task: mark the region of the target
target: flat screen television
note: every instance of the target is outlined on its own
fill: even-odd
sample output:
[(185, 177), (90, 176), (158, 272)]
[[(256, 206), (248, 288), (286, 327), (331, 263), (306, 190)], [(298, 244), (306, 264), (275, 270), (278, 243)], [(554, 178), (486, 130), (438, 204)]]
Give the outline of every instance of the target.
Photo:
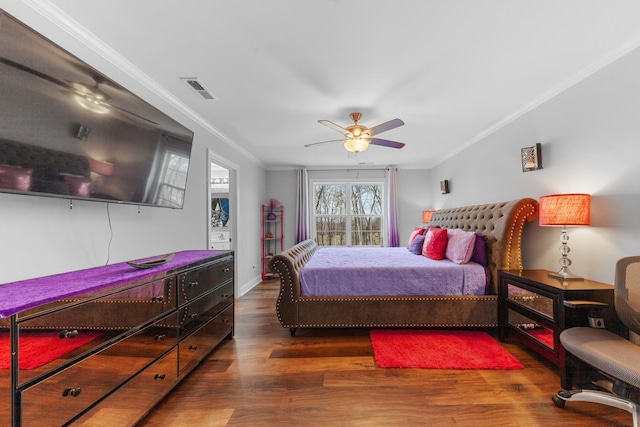
[(193, 132), (0, 9), (0, 192), (177, 208), (183, 207), (193, 140)]

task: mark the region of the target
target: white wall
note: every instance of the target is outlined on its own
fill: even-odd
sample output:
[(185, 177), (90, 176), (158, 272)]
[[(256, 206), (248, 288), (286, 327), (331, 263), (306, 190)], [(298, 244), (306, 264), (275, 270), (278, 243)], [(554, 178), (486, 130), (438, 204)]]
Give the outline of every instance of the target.
[[(260, 232), (259, 208), (266, 191), (264, 168), (240, 153), (202, 124), (109, 61), (107, 56), (90, 49), (79, 40), (21, 2), (0, 1), (0, 7), (163, 111), (195, 132), (184, 210), (146, 207), (127, 205), (109, 204), (101, 202), (74, 201), (72, 210), (68, 200), (20, 195), (0, 194), (0, 284), (52, 274), (113, 263), (187, 249), (207, 249), (207, 215), (208, 195), (207, 168), (209, 168), (208, 149), (238, 165), (238, 224), (236, 251), (236, 289), (244, 292), (260, 281), (260, 271), (252, 266), (260, 266), (260, 249), (258, 244)], [(110, 226), (114, 232), (112, 240)]]
[[(296, 240), (295, 221), (296, 209), (297, 173), (294, 169), (284, 171), (268, 171), (266, 174), (266, 186), (267, 190), (262, 198), (262, 204), (267, 204), (270, 198), (274, 198), (281, 202), (284, 208), (284, 221), (283, 225), (284, 239), (284, 247), (287, 248), (294, 245)], [(260, 210), (256, 210), (256, 217), (259, 217)]]
[[(640, 83), (640, 51), (634, 51), (512, 122), (483, 140), (431, 170), (432, 180), (436, 183), (443, 179), (450, 179), (451, 193), (443, 196), (433, 185), (434, 200), (437, 208), (530, 197), (537, 198), (546, 194), (580, 192), (592, 194), (591, 227), (569, 228), (572, 266), (573, 273), (595, 280), (613, 284), (615, 262), (621, 257), (640, 254), (640, 169), (637, 164), (640, 159)], [(536, 222), (525, 229), (524, 260), (525, 268), (558, 269), (560, 229), (555, 227), (539, 227)], [(521, 173), (520, 148), (534, 145), (541, 141), (544, 170)]]
[[(420, 214), (423, 209), (452, 207), (503, 201), (526, 197), (538, 199), (545, 194), (580, 192), (592, 194), (591, 227), (569, 228), (571, 269), (575, 274), (607, 283), (613, 283), (615, 262), (621, 257), (640, 254), (640, 78), (640, 51), (635, 50), (510, 123), (482, 140), (430, 170), (398, 170), (400, 242), (404, 242), (413, 226), (420, 225)], [(524, 267), (558, 270), (560, 227), (541, 227), (535, 221), (525, 226), (525, 240), (523, 249)], [(287, 206), (295, 206), (295, 171), (268, 171), (268, 197), (277, 197)], [(521, 172), (520, 149), (541, 142), (544, 169), (525, 173)], [(440, 195), (439, 182), (445, 179), (450, 181), (450, 194)], [(294, 226), (291, 221), (286, 224), (287, 236), (294, 236)]]
[[(73, 201), (73, 210), (68, 200), (52, 198), (6, 194), (0, 194), (0, 233), (3, 243), (0, 247), (0, 284), (35, 277), (97, 266), (122, 261), (189, 249), (207, 249), (207, 162), (206, 147), (222, 152), (226, 146), (205, 133), (196, 131), (184, 208), (180, 210), (142, 206), (138, 214), (138, 206), (111, 204), (101, 202)], [(226, 149), (225, 155), (241, 165), (237, 175), (241, 187), (238, 196), (239, 214), (236, 247), (236, 283), (240, 292), (245, 292), (259, 281), (259, 271), (252, 266), (259, 265), (260, 255), (259, 247), (256, 243), (260, 234), (259, 207), (265, 191), (265, 172), (261, 168)], [(113, 230), (112, 240), (110, 226)]]

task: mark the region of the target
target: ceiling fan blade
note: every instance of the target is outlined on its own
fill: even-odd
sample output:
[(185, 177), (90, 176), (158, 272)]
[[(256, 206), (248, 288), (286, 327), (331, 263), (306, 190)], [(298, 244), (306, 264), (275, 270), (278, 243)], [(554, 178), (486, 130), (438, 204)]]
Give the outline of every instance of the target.
[(392, 120), (391, 120), (373, 127), (369, 128), (369, 134), (372, 136), (404, 125), (403, 121), (397, 118)]
[(326, 120), (318, 120), (318, 123), (322, 124), (343, 134), (347, 134), (347, 129), (344, 128), (330, 121)]
[(46, 74), (31, 68), (19, 63), (13, 61), (7, 58), (0, 57), (0, 62), (24, 72), (26, 72), (35, 76), (53, 83), (62, 87), (66, 89), (73, 89), (68, 83), (64, 82)]
[(323, 144), (330, 143), (340, 142), (344, 142), (344, 139), (341, 139), (337, 140), (332, 140), (320, 142), (303, 145), (306, 147), (312, 147)]
[(158, 125), (158, 123), (150, 119), (144, 117), (131, 111), (118, 107), (114, 105), (109, 105), (113, 108), (117, 110), (124, 115), (129, 115), (135, 117), (135, 118), (143, 120), (154, 125)]
[(406, 145), (403, 143), (384, 139), (376, 138), (370, 138), (369, 140), (369, 144), (388, 147), (391, 148), (395, 148), (399, 149), (404, 147)]

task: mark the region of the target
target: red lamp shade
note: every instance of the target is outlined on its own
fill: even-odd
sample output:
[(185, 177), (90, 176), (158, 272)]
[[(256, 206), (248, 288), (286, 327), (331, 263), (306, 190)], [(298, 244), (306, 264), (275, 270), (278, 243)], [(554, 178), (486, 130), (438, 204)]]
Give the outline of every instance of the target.
[(433, 215), (435, 211), (433, 210), (426, 210), (422, 212), (422, 222), (425, 223), (429, 223), (431, 218)]
[(105, 161), (101, 161), (93, 159), (90, 159), (90, 171), (103, 176), (111, 176), (114, 168), (114, 164)]
[(541, 197), (539, 205), (540, 210), (539, 217), (539, 224), (543, 226), (586, 226), (590, 225), (590, 194), (555, 194)]

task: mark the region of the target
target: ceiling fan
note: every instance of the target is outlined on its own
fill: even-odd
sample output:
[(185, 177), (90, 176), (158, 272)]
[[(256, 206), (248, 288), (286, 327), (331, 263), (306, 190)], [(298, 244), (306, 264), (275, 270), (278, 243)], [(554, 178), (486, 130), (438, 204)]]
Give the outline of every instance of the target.
[(28, 73), (57, 85), (70, 95), (82, 107), (94, 113), (103, 114), (107, 114), (112, 110), (116, 110), (128, 119), (139, 119), (157, 126), (159, 124), (152, 120), (120, 107), (112, 103), (112, 98), (98, 87), (100, 84), (104, 84), (108, 81), (96, 72), (92, 72), (87, 69), (82, 69), (93, 81), (93, 85), (80, 82), (61, 80), (49, 75), (4, 57), (0, 57), (0, 63), (7, 65), (24, 72)]
[(312, 147), (327, 143), (340, 142), (344, 142), (344, 148), (348, 151), (356, 154), (367, 149), (370, 144), (399, 149), (404, 147), (404, 143), (378, 138), (373, 138), (373, 136), (400, 126), (404, 125), (403, 121), (397, 118), (380, 124), (370, 128), (363, 126), (359, 124), (362, 114), (358, 112), (350, 113), (350, 118), (354, 121), (353, 125), (344, 128), (328, 120), (319, 120), (318, 122), (345, 135), (342, 139), (319, 142), (305, 145), (305, 147)]

